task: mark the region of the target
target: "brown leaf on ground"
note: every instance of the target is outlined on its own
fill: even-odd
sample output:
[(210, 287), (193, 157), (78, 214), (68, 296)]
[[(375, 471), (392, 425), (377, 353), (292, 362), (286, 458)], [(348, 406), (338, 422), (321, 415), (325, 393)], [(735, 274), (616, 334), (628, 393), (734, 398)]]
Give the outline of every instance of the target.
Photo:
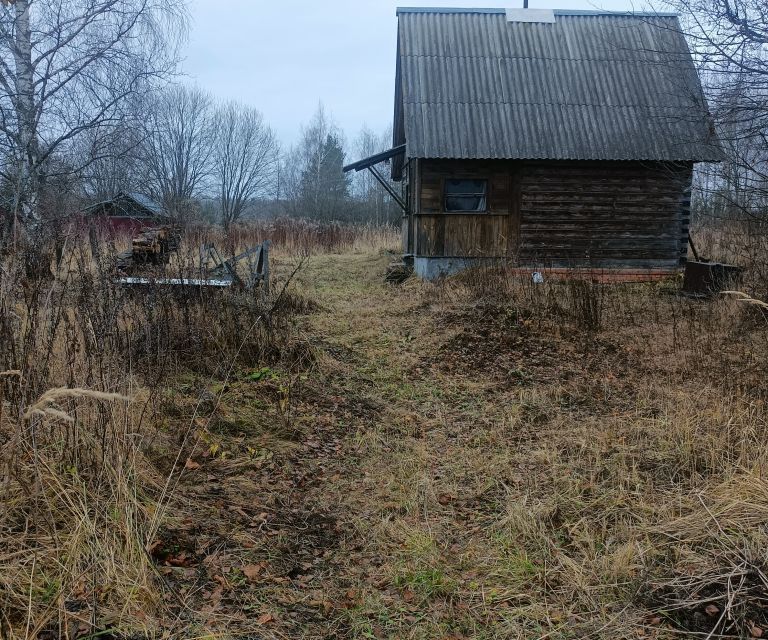
[(190, 558), (186, 552), (182, 552), (175, 556), (169, 556), (166, 561), (168, 565), (176, 567), (186, 567), (190, 566)]
[(221, 600), (223, 596), (224, 587), (222, 585), (218, 585), (210, 594), (208, 598), (210, 602), (211, 611), (215, 609), (220, 606)]
[(258, 625), (266, 625), (270, 623), (274, 622), (275, 618), (274, 617), (271, 613), (264, 613), (266, 614), (262, 614), (257, 620)]
[(201, 468), (201, 465), (190, 458), (187, 458), (187, 459), (184, 466), (186, 470), (196, 470)]
[(250, 582), (255, 582), (260, 574), (265, 568), (263, 564), (253, 564), (242, 567), (242, 572)]
[(163, 543), (163, 539), (157, 539), (149, 545), (148, 545), (146, 549), (150, 556), (154, 556), (157, 551), (162, 547)]

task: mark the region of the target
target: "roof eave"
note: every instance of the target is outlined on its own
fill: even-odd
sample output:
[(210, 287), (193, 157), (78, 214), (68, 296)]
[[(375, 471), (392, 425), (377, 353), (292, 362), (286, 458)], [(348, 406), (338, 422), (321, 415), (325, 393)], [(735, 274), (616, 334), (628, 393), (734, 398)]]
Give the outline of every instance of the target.
[[(414, 14), (472, 14), (503, 15), (507, 12), (505, 8), (468, 8), (446, 7), (397, 7), (395, 15)], [(678, 12), (625, 11), (587, 10), (553, 9), (554, 16), (613, 16), (642, 17), (680, 17)]]

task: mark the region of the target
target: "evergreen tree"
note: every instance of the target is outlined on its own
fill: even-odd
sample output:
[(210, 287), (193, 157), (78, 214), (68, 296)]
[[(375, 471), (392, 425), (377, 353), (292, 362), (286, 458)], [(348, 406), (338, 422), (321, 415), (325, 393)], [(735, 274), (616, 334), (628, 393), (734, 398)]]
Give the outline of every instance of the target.
[(295, 215), (327, 220), (346, 218), (349, 206), (351, 186), (351, 177), (342, 171), (345, 157), (343, 136), (327, 118), (323, 106), (319, 105), (317, 112), (308, 126), (303, 128), (299, 145), (293, 149), (290, 155), (287, 168), (296, 171), (292, 180), (289, 174), (290, 170), (286, 172), (287, 192), (291, 202), (290, 211)]

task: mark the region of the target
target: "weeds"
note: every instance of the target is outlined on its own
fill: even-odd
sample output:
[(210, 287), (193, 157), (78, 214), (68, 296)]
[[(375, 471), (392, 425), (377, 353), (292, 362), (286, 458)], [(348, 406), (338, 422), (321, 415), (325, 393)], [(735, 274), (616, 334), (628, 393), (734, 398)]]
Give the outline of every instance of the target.
[(759, 299), (768, 299), (768, 230), (766, 220), (759, 216), (711, 221), (699, 225), (694, 234), (694, 242), (703, 259), (733, 264), (744, 269), (745, 273), (741, 286), (751, 295)]
[[(115, 287), (105, 272), (74, 244), (55, 280), (35, 288), (30, 279), (1, 276), (0, 365), (0, 483), (0, 608), (7, 637), (59, 637), (95, 634), (177, 636), (229, 633), (270, 637), (481, 638), (569, 638), (764, 637), (768, 501), (766, 497), (768, 330), (761, 305), (735, 293), (704, 302), (677, 296), (675, 280), (643, 285), (534, 280), (491, 266), (433, 284), (410, 280), (398, 289), (381, 283), (387, 260), (381, 246), (335, 255), (330, 242), (312, 256), (287, 290), (277, 285), (267, 301), (227, 291), (223, 296), (174, 298), (159, 290), (131, 297)], [(191, 274), (198, 237), (193, 235), (169, 269)], [(296, 264), (287, 259), (279, 267), (285, 281)], [(21, 273), (18, 266), (3, 263), (4, 274)]]
[[(114, 284), (114, 248), (102, 241), (94, 253), (92, 242), (72, 237), (59, 265), (51, 265), (52, 277), (30, 275), (24, 254), (8, 254), (0, 267), (0, 555), (0, 625), (10, 637), (78, 637), (105, 633), (150, 634), (170, 625), (168, 600), (179, 600), (160, 576), (149, 550), (165, 520), (186, 454), (205, 433), (191, 427), (179, 434), (165, 433), (162, 422), (163, 395), (170, 380), (188, 372), (226, 381), (239, 368), (258, 370), (285, 357), (295, 363), (293, 317), (312, 306), (296, 293), (277, 285), (271, 298), (253, 291), (191, 289), (173, 293), (156, 284), (136, 293)], [(168, 444), (177, 460), (170, 468), (160, 469), (148, 454), (160, 441)], [(195, 277), (188, 249), (168, 268), (183, 277)]]
[[(669, 637), (694, 633), (757, 638), (768, 625), (761, 603), (766, 597), (764, 557), (756, 550), (768, 543), (760, 514), (766, 438), (765, 385), (768, 333), (759, 305), (725, 296), (701, 303), (676, 294), (676, 282), (603, 284), (545, 279), (542, 284), (502, 266), (476, 269), (436, 283), (408, 282), (390, 308), (402, 306), (397, 330), (384, 323), (382, 331), (409, 336), (390, 357), (390, 369), (409, 361), (412, 369), (398, 384), (412, 392), (396, 397), (380, 388), (398, 407), (359, 435), (370, 494), (379, 491), (384, 523), (364, 528), (363, 535), (392, 576), (388, 587), (399, 592), (382, 616), (381, 599), (371, 595), (369, 608), (355, 609), (354, 624), (362, 627), (365, 618), (377, 637), (593, 637)], [(433, 597), (408, 600), (407, 592), (432, 593), (432, 574), (449, 578), (453, 589), (446, 604)], [(745, 486), (751, 487), (753, 513), (748, 513)], [(431, 545), (415, 548), (411, 540), (429, 539)], [(375, 362), (382, 356), (377, 349), (368, 357)]]
[(580, 328), (589, 331), (596, 331), (601, 327), (605, 298), (604, 294), (605, 286), (588, 280), (577, 278), (568, 279), (569, 296), (572, 316)]
[(394, 227), (386, 225), (360, 224), (344, 224), (337, 222), (320, 222), (299, 218), (278, 218), (271, 220), (261, 220), (244, 223), (231, 230), (228, 235), (219, 237), (207, 227), (191, 230), (195, 237), (204, 238), (215, 238), (218, 244), (235, 253), (240, 248), (252, 246), (265, 240), (270, 240), (278, 251), (290, 255), (307, 255), (328, 253), (357, 252), (395, 248), (399, 246), (399, 231)]

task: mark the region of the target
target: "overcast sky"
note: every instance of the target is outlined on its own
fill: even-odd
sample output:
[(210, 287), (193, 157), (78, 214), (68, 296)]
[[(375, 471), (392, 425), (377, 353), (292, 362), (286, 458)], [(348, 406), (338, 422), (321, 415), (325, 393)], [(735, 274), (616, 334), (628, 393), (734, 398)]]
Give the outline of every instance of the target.
[[(309, 121), (320, 100), (351, 141), (364, 123), (380, 132), (390, 124), (392, 116), (397, 21), (394, 13), (397, 6), (456, 6), (497, 7), (522, 6), (522, 1), (424, 0), (401, 1), (383, 0), (191, 0), (192, 27), (183, 69), (190, 79), (219, 97), (240, 100), (261, 110), (284, 144), (289, 145), (296, 140), (301, 124)], [(530, 7), (543, 8), (630, 10), (644, 8), (643, 0), (575, 0), (557, 0), (554, 5), (540, 0), (530, 0)]]

